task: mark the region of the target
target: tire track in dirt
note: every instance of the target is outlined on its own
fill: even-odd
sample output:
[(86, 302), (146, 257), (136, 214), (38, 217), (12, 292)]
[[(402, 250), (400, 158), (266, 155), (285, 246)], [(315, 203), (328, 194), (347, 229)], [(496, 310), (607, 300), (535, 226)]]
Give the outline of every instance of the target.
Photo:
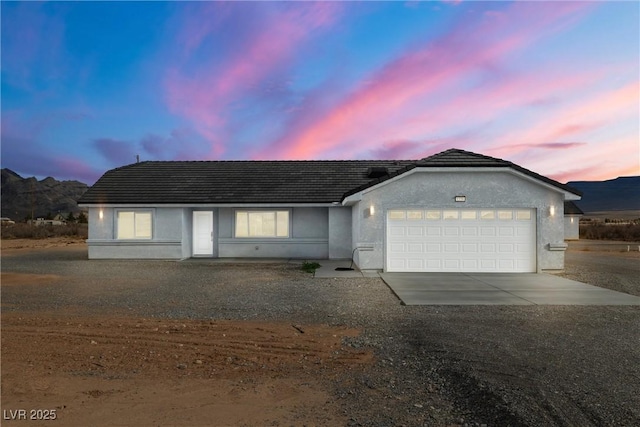
[(5, 314), (3, 318), (3, 364), (26, 363), (30, 367), (45, 367), (57, 371), (118, 376), (134, 374), (138, 377), (155, 374), (161, 371), (174, 371), (181, 375), (210, 376), (213, 372), (220, 376), (238, 370), (260, 372), (286, 369), (290, 371), (327, 370), (370, 364), (373, 357), (370, 351), (358, 350), (342, 345), (342, 338), (357, 336), (357, 330), (319, 325), (295, 326), (285, 323), (229, 322), (190, 321), (171, 323), (164, 321), (144, 319), (77, 319), (29, 317)]

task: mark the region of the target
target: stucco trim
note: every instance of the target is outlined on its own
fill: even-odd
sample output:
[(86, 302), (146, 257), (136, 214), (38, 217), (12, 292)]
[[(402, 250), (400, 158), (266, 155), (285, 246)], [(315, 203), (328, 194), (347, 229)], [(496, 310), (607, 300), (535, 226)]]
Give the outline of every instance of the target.
[(327, 244), (329, 239), (315, 238), (218, 238), (218, 242), (221, 244), (287, 244)]
[(120, 239), (121, 240), (113, 239), (87, 239), (86, 242), (88, 245), (95, 246), (158, 246), (177, 245), (181, 245), (183, 241), (174, 239), (168, 240), (157, 240), (135, 239), (126, 239), (128, 240)]

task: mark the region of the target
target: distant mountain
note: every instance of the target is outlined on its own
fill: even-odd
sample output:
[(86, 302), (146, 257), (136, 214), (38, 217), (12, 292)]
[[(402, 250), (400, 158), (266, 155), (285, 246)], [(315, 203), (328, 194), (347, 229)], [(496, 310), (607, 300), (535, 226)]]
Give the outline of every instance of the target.
[(58, 212), (66, 214), (70, 212), (78, 213), (80, 209), (77, 205), (77, 201), (89, 187), (85, 184), (77, 181), (58, 181), (50, 176), (40, 181), (34, 177), (24, 178), (9, 169), (3, 168), (1, 172), (1, 216), (10, 218), (19, 221), (31, 216), (32, 210), (35, 217), (44, 217), (50, 213), (55, 216)]
[(615, 179), (604, 181), (580, 181), (568, 182), (567, 185), (583, 192), (582, 200), (575, 203), (586, 213), (605, 211), (636, 210), (640, 210), (640, 176), (631, 176), (629, 177), (620, 177)]

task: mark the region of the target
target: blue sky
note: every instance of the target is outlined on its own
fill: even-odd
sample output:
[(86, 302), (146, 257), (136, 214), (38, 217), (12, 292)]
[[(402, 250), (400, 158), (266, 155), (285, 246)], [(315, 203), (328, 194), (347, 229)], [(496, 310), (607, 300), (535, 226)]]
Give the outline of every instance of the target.
[(134, 162), (137, 154), (143, 160), (268, 159), (417, 159), (454, 147), (506, 159), (563, 182), (574, 180), (598, 180), (640, 174), (640, 4), (636, 2), (408, 2), (2, 2), (1, 164), (25, 176), (78, 179), (91, 185), (106, 170)]

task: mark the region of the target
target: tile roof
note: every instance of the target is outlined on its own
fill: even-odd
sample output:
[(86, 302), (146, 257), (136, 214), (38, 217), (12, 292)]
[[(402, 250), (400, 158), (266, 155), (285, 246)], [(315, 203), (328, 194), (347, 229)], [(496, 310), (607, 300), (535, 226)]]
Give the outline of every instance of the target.
[[(370, 160), (270, 161), (149, 161), (137, 163), (108, 171), (85, 193), (78, 204), (188, 204), (329, 203), (342, 201), (346, 197), (418, 167), (509, 167), (569, 192), (580, 195), (579, 191), (506, 161), (461, 150), (452, 149), (420, 160)], [(386, 167), (390, 173), (373, 179), (368, 176), (369, 168)]]
[(583, 215), (584, 213), (574, 202), (570, 201), (565, 201), (564, 204), (564, 214), (567, 215)]
[(78, 204), (188, 204), (259, 203), (329, 203), (341, 201), (344, 193), (372, 180), (367, 175), (369, 167), (385, 167), (392, 172), (408, 165), (413, 161), (370, 161), (150, 161), (133, 164), (108, 171), (85, 193)]
[(459, 168), (471, 167), (476, 168), (486, 167), (495, 168), (510, 168), (541, 181), (571, 193), (582, 196), (581, 192), (571, 187), (541, 175), (508, 161), (479, 154), (458, 149), (449, 149), (440, 153), (424, 158), (406, 166), (404, 169), (400, 169), (389, 175), (381, 178), (376, 182), (365, 184), (346, 193), (345, 196), (351, 195), (361, 191), (378, 183), (404, 173), (416, 167), (425, 168), (454, 167)]

